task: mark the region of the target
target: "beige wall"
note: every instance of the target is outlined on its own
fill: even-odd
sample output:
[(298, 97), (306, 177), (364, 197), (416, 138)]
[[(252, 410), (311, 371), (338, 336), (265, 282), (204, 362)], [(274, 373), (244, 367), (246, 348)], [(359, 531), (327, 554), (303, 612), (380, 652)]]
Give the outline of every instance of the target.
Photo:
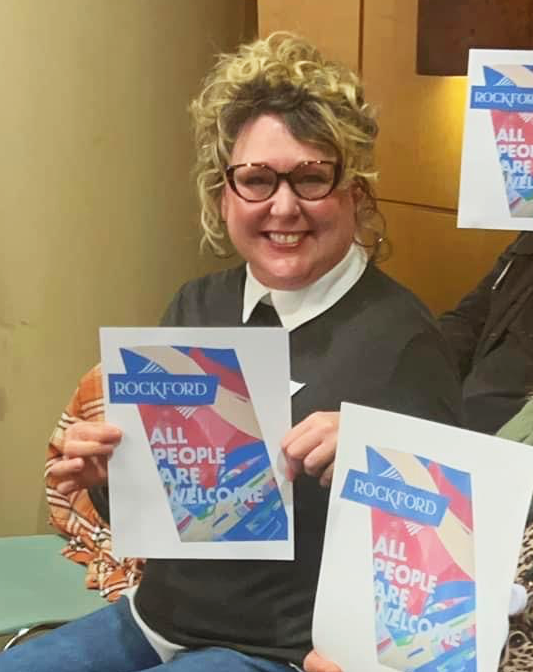
[(342, 60), (359, 69), (364, 80), (368, 99), (378, 107), (380, 128), (376, 153), (380, 178), (377, 188), (380, 208), (387, 221), (389, 236), (393, 244), (393, 256), (382, 266), (386, 271), (411, 288), (437, 313), (452, 306), (491, 267), (497, 254), (516, 234), (507, 232), (456, 230), (456, 222), (462, 131), (467, 79), (458, 77), (424, 77), (415, 75), (416, 22), (417, 0), (327, 0), (309, 0), (289, 4), (281, 0), (258, 0), (259, 33), (263, 36), (274, 30), (296, 30), (316, 43), (328, 56)]
[(31, 533), (43, 527), (42, 472), (46, 439), (80, 375), (98, 359), (98, 326), (103, 325), (139, 325), (155, 323), (180, 282), (216, 267), (211, 257), (199, 259), (196, 203), (189, 173), (192, 160), (187, 104), (217, 50), (232, 48), (241, 38), (255, 29), (253, 0), (2, 0), (0, 7), (0, 327), (0, 535)]

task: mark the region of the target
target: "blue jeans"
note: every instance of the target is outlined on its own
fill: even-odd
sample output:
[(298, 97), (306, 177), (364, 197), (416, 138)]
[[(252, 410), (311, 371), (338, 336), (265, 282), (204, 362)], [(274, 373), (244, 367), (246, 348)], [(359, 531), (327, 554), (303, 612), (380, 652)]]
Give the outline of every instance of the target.
[(149, 670), (153, 672), (295, 672), (289, 664), (243, 654), (233, 650), (220, 647), (210, 647), (180, 652), (170, 661), (164, 664), (146, 639), (132, 617), (127, 599), (123, 598), (118, 602), (43, 635), (39, 636), (0, 654), (0, 672), (145, 672)]

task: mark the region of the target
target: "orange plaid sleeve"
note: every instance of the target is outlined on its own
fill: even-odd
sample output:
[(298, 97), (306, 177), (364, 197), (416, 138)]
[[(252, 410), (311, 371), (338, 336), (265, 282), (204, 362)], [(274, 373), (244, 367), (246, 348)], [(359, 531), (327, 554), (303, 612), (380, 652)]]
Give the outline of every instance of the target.
[(62, 552), (65, 557), (87, 566), (86, 587), (100, 590), (101, 595), (111, 601), (117, 600), (123, 589), (136, 584), (140, 579), (145, 561), (135, 558), (117, 558), (113, 556), (109, 524), (100, 517), (93, 504), (86, 489), (76, 491), (66, 496), (57, 492), (55, 479), (50, 473), (50, 467), (62, 458), (65, 433), (68, 427), (79, 421), (104, 421), (101, 367), (97, 365), (84, 376), (53, 431), (48, 445), (45, 469), (46, 497), (50, 508), (49, 522), (61, 534), (66, 537), (68, 543)]

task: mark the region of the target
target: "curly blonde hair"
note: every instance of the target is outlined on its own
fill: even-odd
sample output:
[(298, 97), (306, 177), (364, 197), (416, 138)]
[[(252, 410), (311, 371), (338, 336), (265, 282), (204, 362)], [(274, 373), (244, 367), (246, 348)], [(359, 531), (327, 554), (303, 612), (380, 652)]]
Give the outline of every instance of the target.
[(221, 54), (205, 80), (202, 92), (191, 104), (197, 152), (196, 173), (197, 185), (201, 206), (202, 245), (208, 245), (218, 256), (227, 254), (227, 235), (220, 211), (221, 196), (225, 181), (225, 172), (240, 129), (248, 121), (266, 113), (279, 114), (296, 140), (334, 151), (342, 168), (341, 187), (354, 182), (359, 192), (357, 215), (360, 238), (368, 240), (363, 231), (370, 232), (369, 245), (362, 240), (356, 241), (370, 248), (374, 258), (384, 240), (383, 221), (378, 213), (371, 183), (376, 177), (373, 161), (375, 139), (378, 129), (373, 110), (364, 100), (363, 88), (359, 79), (351, 70), (339, 63), (326, 61), (314, 46), (292, 33), (277, 32), (264, 39), (240, 46), (236, 54)]

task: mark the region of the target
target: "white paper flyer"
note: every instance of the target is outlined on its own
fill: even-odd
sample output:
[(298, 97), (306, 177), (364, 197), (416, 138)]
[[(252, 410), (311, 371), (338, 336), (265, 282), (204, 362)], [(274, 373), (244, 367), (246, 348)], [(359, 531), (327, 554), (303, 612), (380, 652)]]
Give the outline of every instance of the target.
[(322, 564), (312, 631), (315, 647), (324, 656), (336, 662), (344, 672), (383, 672), (390, 670), (410, 672), (496, 672), (507, 629), (509, 601), (529, 503), (533, 489), (533, 447), (401, 415), (350, 404), (342, 404), (340, 436), (331, 491)]
[(110, 513), (114, 555), (121, 556), (162, 558), (293, 559), (293, 524), (292, 485), (285, 480), (281, 440), (290, 427), (289, 355), (287, 331), (279, 328), (104, 328), (100, 330), (106, 420), (122, 429), (124, 435), (109, 464)]
[(469, 57), (467, 103), (463, 143), (458, 221), (458, 226), (462, 228), (478, 228), (512, 230), (533, 230), (533, 51), (489, 50), (473, 49)]

